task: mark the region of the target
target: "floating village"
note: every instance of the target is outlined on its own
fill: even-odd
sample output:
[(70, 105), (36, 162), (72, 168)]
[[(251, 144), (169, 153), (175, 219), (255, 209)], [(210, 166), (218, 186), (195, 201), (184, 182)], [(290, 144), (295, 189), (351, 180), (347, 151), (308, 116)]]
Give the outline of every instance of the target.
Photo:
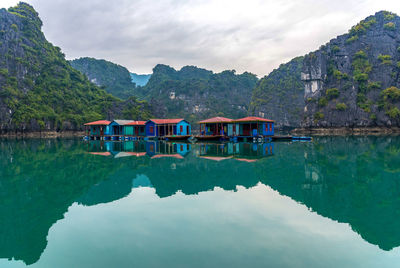
[(311, 137), (275, 136), (274, 120), (257, 117), (246, 117), (238, 119), (231, 119), (223, 117), (214, 117), (198, 122), (199, 128), (199, 132), (196, 136), (192, 134), (192, 127), (189, 121), (182, 118), (178, 119), (152, 119), (145, 121), (123, 120), (116, 120), (110, 121), (106, 120), (102, 120), (86, 123), (85, 126), (86, 140), (121, 141), (144, 140), (178, 140), (201, 141), (261, 142), (268, 142), (276, 140), (311, 140)]

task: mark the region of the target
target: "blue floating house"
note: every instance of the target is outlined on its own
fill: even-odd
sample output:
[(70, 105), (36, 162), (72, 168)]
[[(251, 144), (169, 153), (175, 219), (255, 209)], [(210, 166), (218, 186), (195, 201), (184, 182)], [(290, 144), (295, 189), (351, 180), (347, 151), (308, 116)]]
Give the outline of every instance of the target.
[(249, 137), (257, 137), (261, 136), (266, 137), (274, 135), (274, 120), (266, 119), (258, 117), (245, 117), (237, 120), (233, 120), (228, 128), (228, 136)]
[(171, 139), (179, 139), (184, 138), (182, 139), (188, 138), (191, 134), (191, 126), (189, 122), (183, 119), (151, 119), (146, 122), (145, 127), (146, 136), (150, 138), (156, 138), (165, 137)]
[(97, 120), (99, 121), (90, 122), (83, 125), (85, 126), (87, 135), (93, 139), (100, 139), (100, 138), (105, 136), (110, 135), (111, 131), (110, 124), (111, 122), (107, 120)]

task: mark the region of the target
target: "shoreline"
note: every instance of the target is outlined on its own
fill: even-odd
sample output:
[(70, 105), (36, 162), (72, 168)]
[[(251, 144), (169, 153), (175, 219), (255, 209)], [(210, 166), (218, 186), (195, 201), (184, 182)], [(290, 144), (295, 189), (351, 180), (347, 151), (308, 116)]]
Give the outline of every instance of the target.
[(382, 127), (358, 127), (354, 128), (344, 127), (340, 127), (336, 128), (297, 128), (289, 132), (292, 134), (304, 134), (317, 136), (330, 135), (335, 135), (339, 136), (344, 135), (357, 135), (361, 136), (366, 135), (400, 135), (400, 128), (396, 127), (392, 128)]
[(64, 138), (81, 137), (85, 135), (85, 131), (65, 131), (61, 132), (53, 131), (43, 131), (41, 132), (23, 132), (25, 133), (19, 132), (11, 132), (3, 134), (0, 134), (0, 138)]

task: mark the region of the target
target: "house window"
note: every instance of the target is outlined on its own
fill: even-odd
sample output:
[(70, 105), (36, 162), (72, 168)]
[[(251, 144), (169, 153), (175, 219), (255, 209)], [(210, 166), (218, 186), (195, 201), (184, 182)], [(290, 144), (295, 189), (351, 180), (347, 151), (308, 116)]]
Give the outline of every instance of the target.
[(154, 132), (154, 127), (152, 126), (150, 126), (149, 129), (150, 134), (153, 134)]
[(269, 130), (272, 131), (272, 124), (269, 124)]
[(183, 131), (183, 126), (181, 124), (180, 129), (181, 134)]

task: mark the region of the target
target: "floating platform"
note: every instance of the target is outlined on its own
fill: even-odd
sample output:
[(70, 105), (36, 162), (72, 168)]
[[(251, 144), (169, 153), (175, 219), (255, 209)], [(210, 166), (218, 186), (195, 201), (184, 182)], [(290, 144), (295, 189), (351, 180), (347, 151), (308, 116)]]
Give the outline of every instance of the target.
[(226, 136), (222, 135), (210, 135), (202, 136), (204, 135), (199, 135), (194, 137), (198, 140), (205, 141), (209, 140), (207, 141), (215, 141), (224, 140), (228, 140), (230, 139)]
[(190, 135), (167, 135), (169, 136), (164, 136), (164, 139), (167, 140), (186, 140), (190, 138), (192, 136)]
[(272, 136), (271, 139), (273, 141), (288, 141), (297, 140), (302, 141), (300, 140), (305, 141), (311, 141), (312, 139), (312, 137), (308, 137), (302, 136), (301, 137), (295, 136)]

